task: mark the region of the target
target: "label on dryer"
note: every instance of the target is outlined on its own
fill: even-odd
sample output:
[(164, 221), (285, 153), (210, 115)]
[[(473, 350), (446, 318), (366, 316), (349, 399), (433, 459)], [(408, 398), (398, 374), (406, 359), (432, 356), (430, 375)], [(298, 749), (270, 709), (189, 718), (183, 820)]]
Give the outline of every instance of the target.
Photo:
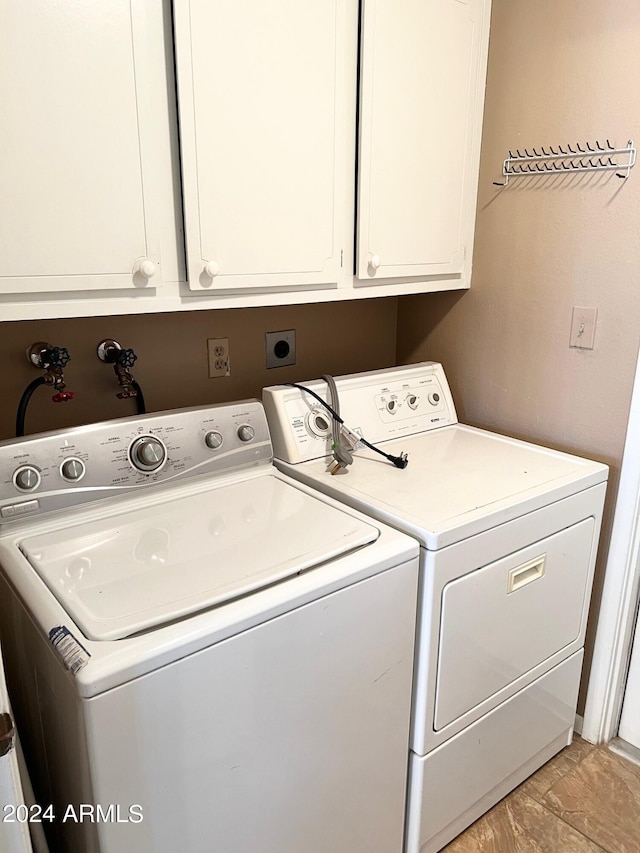
[(87, 663), (91, 655), (76, 639), (70, 631), (64, 626), (59, 626), (49, 630), (49, 637), (50, 641), (58, 653), (67, 669), (75, 676)]

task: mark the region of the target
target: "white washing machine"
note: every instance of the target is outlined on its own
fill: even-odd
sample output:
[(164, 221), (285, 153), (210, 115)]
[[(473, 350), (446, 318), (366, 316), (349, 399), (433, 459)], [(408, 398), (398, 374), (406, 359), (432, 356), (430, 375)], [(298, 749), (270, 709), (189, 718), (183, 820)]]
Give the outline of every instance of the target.
[(420, 604), (409, 771), (409, 794), (405, 853), (434, 853), (568, 743), (572, 737), (591, 587), (607, 478), (607, 466), (460, 424), (442, 366), (427, 363), (337, 378), (343, 443), (362, 435), (402, 464), (402, 453), (409, 455), (404, 470), (366, 447), (356, 447), (348, 472), (332, 473), (332, 417), (322, 404), (330, 399), (324, 379), (301, 383), (305, 388), (278, 385), (264, 390), (263, 396), (273, 440), (276, 463), (286, 474), (415, 537), (421, 544)]
[(147, 415), (0, 443), (0, 625), (12, 701), (52, 850), (73, 853), (258, 853), (398, 853), (402, 850), (417, 597), (418, 547), (414, 540), (282, 475), (271, 465), (272, 449), (262, 404), (251, 402)]

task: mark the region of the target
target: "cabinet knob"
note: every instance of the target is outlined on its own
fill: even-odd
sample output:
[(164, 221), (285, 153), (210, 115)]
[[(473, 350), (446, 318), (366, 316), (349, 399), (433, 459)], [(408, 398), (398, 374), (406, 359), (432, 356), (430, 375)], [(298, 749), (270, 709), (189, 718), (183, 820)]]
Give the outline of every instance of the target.
[(376, 254), (377, 255), (370, 255), (369, 260), (369, 265), (373, 270), (377, 270), (381, 265), (381, 260), (380, 256)]
[(147, 258), (141, 258), (134, 263), (133, 272), (135, 276), (136, 272), (146, 279), (151, 279), (154, 275), (156, 271), (156, 264), (151, 260)]
[(209, 277), (213, 278), (219, 274), (220, 268), (219, 264), (215, 261), (209, 261), (205, 263), (204, 271)]

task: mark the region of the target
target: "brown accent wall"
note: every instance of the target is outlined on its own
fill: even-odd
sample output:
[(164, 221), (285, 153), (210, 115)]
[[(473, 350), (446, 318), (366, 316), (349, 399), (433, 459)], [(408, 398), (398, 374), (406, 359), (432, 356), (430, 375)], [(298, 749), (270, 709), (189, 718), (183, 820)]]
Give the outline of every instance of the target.
[[(493, 0), (493, 9), (472, 287), (468, 293), (401, 297), (398, 316), (398, 363), (429, 359), (443, 362), (463, 421), (603, 461), (612, 468), (588, 637), (588, 649), (592, 647), (640, 336), (640, 165), (625, 182), (612, 174), (565, 179), (513, 181), (506, 190), (494, 187), (508, 150), (608, 139), (619, 146), (640, 138), (640, 4), (635, 0), (569, 2), (565, 0)], [(568, 348), (572, 306), (593, 306), (599, 309), (594, 351)], [(579, 711), (583, 708), (586, 668)]]
[[(117, 382), (112, 368), (97, 360), (96, 345), (106, 337), (117, 339), (124, 348), (132, 347), (139, 358), (132, 372), (144, 391), (148, 412), (259, 396), (264, 385), (314, 378), (323, 373), (339, 374), (395, 365), (397, 302), (395, 298), (310, 305), (75, 319), (29, 321), (0, 324), (0, 439), (14, 437), (16, 408), (24, 387), (40, 374), (25, 358), (26, 347), (39, 340), (68, 348), (72, 358), (65, 372), (68, 388), (77, 394), (73, 401), (53, 404), (49, 388), (37, 388), (27, 411), (26, 432), (31, 433), (135, 414), (134, 401), (116, 399)], [(296, 329), (297, 365), (266, 370), (264, 332)], [(207, 338), (228, 337), (230, 343), (231, 377), (208, 379)]]

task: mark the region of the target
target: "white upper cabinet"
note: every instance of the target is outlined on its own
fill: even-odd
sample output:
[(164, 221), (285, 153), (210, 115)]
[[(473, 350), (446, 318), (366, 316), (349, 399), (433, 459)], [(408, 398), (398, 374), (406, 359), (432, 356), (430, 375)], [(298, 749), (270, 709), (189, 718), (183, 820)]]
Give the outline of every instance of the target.
[(211, 294), (240, 289), (335, 287), (340, 278), (343, 243), (345, 236), (345, 50), (345, 0), (175, 0), (174, 7), (184, 206), (189, 288)]
[(162, 282), (154, 193), (159, 165), (155, 151), (160, 126), (166, 135), (167, 115), (159, 115), (153, 89), (166, 89), (166, 77), (148, 64), (149, 42), (163, 38), (157, 0), (85, 0), (20, 0), (0, 3), (0, 293), (30, 295), (45, 292), (90, 291), (117, 288), (157, 288)]
[(0, 320), (274, 305), (407, 294), (469, 287), (470, 280), (491, 0), (0, 0)]
[(374, 283), (382, 278), (436, 276), (469, 277), (471, 262), (489, 26), (490, 0), (363, 0), (357, 241), (357, 278)]

